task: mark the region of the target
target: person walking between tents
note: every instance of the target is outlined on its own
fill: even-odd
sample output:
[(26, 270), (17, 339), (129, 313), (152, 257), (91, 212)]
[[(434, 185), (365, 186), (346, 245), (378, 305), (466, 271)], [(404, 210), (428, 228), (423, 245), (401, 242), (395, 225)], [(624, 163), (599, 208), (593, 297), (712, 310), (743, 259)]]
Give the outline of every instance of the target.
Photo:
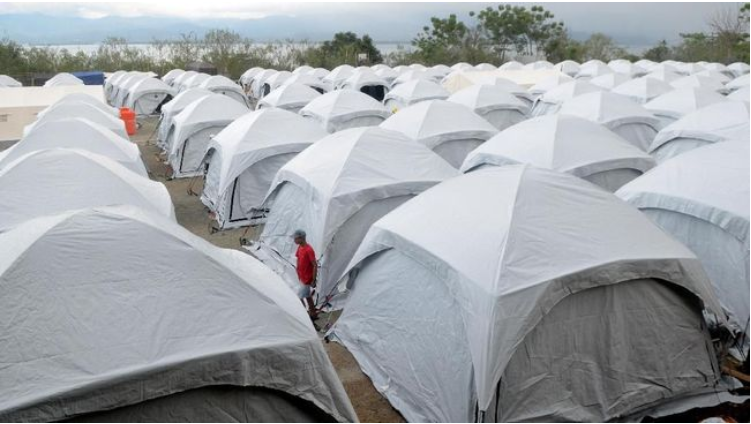
[(296, 230), (293, 235), (294, 241), (298, 246), (296, 253), (297, 263), (296, 269), (300, 285), (298, 289), (298, 295), (304, 306), (307, 301), (308, 312), (312, 320), (318, 317), (313, 298), (313, 290), (316, 286), (317, 268), (317, 264), (314, 250), (306, 241), (306, 233), (302, 230)]

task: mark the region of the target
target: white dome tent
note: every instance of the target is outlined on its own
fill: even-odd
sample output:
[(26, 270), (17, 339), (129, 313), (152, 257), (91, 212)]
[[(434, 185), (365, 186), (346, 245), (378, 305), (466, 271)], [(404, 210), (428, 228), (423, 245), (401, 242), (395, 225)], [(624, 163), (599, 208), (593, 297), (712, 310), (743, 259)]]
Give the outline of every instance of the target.
[(498, 129), (467, 107), (460, 104), (442, 100), (422, 102), (404, 109), (383, 122), (380, 127), (389, 130), (397, 131), (405, 135), (410, 139), (421, 143), (436, 153), (454, 167), (459, 168), (468, 153), (493, 136), (498, 133)]
[(165, 186), (133, 172), (107, 157), (77, 149), (49, 149), (29, 152), (4, 165), (0, 170), (0, 232), (6, 231), (28, 220), (61, 212), (91, 207), (118, 204), (127, 204), (153, 211), (173, 220), (175, 219), (172, 202)]
[(581, 95), (566, 101), (561, 106), (558, 113), (582, 117), (603, 125), (629, 142), (644, 151), (648, 149), (659, 129), (659, 120), (647, 110), (624, 96), (607, 92), (595, 92)]
[(440, 81), (443, 77), (436, 73), (421, 69), (409, 69), (404, 72), (400, 73), (397, 77), (392, 83), (392, 89), (402, 84), (413, 81), (418, 80), (423, 80), (431, 82), (436, 82)]
[(381, 78), (385, 81), (391, 86), (399, 74), (391, 68), (381, 68), (374, 71), (377, 76)]
[(692, 74), (697, 76), (706, 77), (713, 79), (723, 84), (729, 83), (733, 78), (725, 74), (725, 73), (713, 70), (706, 69), (702, 71)]
[(555, 65), (554, 69), (567, 76), (574, 77), (580, 70), (580, 65), (578, 62), (571, 60), (565, 60), (560, 62)]
[(146, 78), (137, 82), (129, 89), (124, 97), (123, 106), (133, 109), (137, 116), (159, 114), (164, 103), (172, 99), (176, 94), (176, 90), (163, 81), (156, 78)]
[(248, 93), (251, 98), (257, 100), (263, 97), (263, 84), (266, 79), (277, 73), (277, 71), (272, 69), (264, 69), (255, 75), (250, 82), (249, 92)]
[(22, 156), (34, 151), (56, 148), (62, 148), (79, 149), (107, 157), (119, 163), (134, 172), (144, 177), (148, 177), (148, 173), (142, 160), (139, 148), (128, 140), (119, 136), (106, 128), (85, 118), (72, 118), (47, 122), (37, 126), (17, 143), (0, 153), (0, 169)]
[(638, 66), (648, 72), (652, 72), (650, 71), (659, 64), (651, 60), (647, 59), (642, 59), (635, 62), (634, 61), (634, 65)]
[(420, 102), (424, 101), (440, 99), (447, 99), (451, 94), (437, 83), (425, 80), (417, 79), (399, 85), (391, 89), (386, 95), (384, 99), (384, 105), (390, 111), (394, 112)]
[(324, 77), (328, 75), (330, 71), (324, 68), (315, 68), (311, 70), (305, 75), (307, 75), (312, 76), (322, 81)]
[(744, 74), (748, 74), (750, 68), (748, 63), (738, 62), (733, 63), (727, 66), (727, 69), (731, 71), (736, 77)]
[(671, 83), (683, 77), (673, 69), (669, 67), (659, 65), (648, 73), (644, 77), (656, 79), (667, 83)]
[(648, 73), (647, 70), (636, 64), (634, 64), (627, 60), (621, 59), (615, 59), (617, 60), (612, 60), (607, 64), (614, 72), (628, 75), (633, 78), (642, 76)]
[[(661, 228), (688, 247), (697, 255), (710, 278), (717, 296), (730, 317), (730, 323), (738, 333), (748, 332), (749, 310), (749, 142), (729, 141), (699, 148), (663, 163), (651, 172), (621, 188), (616, 194), (641, 210)], [(748, 333), (744, 341), (748, 351)]]
[(744, 74), (732, 80), (725, 85), (726, 90), (733, 91), (743, 87), (748, 87), (751, 83), (751, 75), (747, 74)]
[[(525, 66), (521, 63), (516, 61), (511, 60), (513, 61), (506, 62), (502, 64), (498, 67), (498, 70), (503, 71), (510, 71), (523, 70)], [(461, 66), (457, 68), (452, 67), (452, 69), (457, 70), (455, 69), (462, 70), (467, 70), (467, 68)]]
[(171, 100), (163, 105), (161, 109), (161, 115), (158, 126), (157, 135), (157, 145), (163, 149), (166, 149), (166, 142), (168, 133), (173, 121), (174, 117), (190, 104), (199, 99), (214, 94), (210, 91), (198, 88), (193, 88), (182, 92), (178, 94)]
[(116, 107), (124, 107), (126, 98), (129, 93), (130, 89), (140, 82), (142, 80), (151, 78), (142, 73), (133, 73), (122, 78), (118, 83), (113, 92), (113, 97), (111, 101), (112, 105)]
[(313, 100), (321, 96), (321, 93), (306, 85), (296, 83), (292, 84), (285, 84), (270, 93), (258, 102), (257, 109), (270, 108), (278, 108), (297, 113)]
[(714, 313), (720, 309), (698, 260), (690, 251), (657, 228), (643, 214), (603, 190), (576, 177), (525, 165), (480, 170), (449, 180), (426, 191), (372, 225), (348, 267), (350, 293), (346, 308), (332, 330), (332, 338), (342, 341), (377, 387), (409, 422), (516, 422), (520, 421), (575, 422), (638, 421), (638, 412), (657, 403), (680, 399), (696, 392), (717, 390), (720, 374), (710, 336), (703, 325), (702, 304)]
[(361, 92), (371, 97), (377, 101), (382, 102), (389, 89), (389, 83), (368, 69), (367, 71), (356, 72), (340, 84), (340, 89), (349, 89)]
[(252, 67), (244, 72), (240, 77), (238, 81), (242, 87), (245, 93), (247, 93), (254, 78), (257, 75), (265, 69), (258, 67)]
[(279, 71), (269, 76), (263, 80), (261, 88), (260, 98), (265, 96), (275, 89), (279, 87), (288, 79), (292, 78), (293, 74), (288, 71)]
[(747, 85), (732, 91), (726, 98), (730, 100), (741, 101), (747, 103), (747, 104), (751, 102), (751, 87)]
[(57, 107), (69, 103), (85, 103), (95, 107), (106, 113), (118, 118), (120, 117), (120, 113), (119, 109), (108, 105), (91, 95), (83, 93), (71, 93), (66, 95), (48, 107), (38, 113), (37, 114), (37, 118), (41, 118), (47, 113)]
[(702, 88), (686, 88), (682, 89), (676, 89), (659, 96), (645, 104), (644, 107), (660, 119), (663, 127), (679, 119), (687, 114), (712, 104), (719, 102), (723, 102), (727, 100), (724, 96), (714, 91)]
[(462, 172), (475, 171), (490, 166), (504, 166), (516, 164), (528, 164), (574, 175), (593, 183), (612, 193), (622, 186), (655, 166), (655, 161), (649, 155), (602, 126), (586, 119), (564, 115), (550, 115), (529, 120), (501, 132), (469, 153), (461, 168)]
[(497, 67), (491, 64), (487, 63), (481, 63), (477, 65), (475, 65), (474, 69), (478, 71), (493, 71), (497, 70)]
[(312, 70), (314, 69), (314, 68), (308, 65), (301, 65), (293, 70), (293, 74), (297, 75), (298, 74), (306, 74)]
[(336, 88), (342, 82), (348, 78), (354, 73), (354, 68), (350, 65), (344, 64), (336, 67), (329, 72), (328, 75), (323, 78), (323, 81), (328, 82), (332, 87)]
[(249, 107), (247, 98), (241, 86), (240, 86), (225, 76), (216, 75), (210, 77), (202, 82), (198, 87), (199, 88), (205, 89), (214, 93), (221, 94), (233, 99), (243, 104), (244, 106)]
[(607, 73), (590, 79), (589, 82), (605, 90), (612, 90), (617, 87), (626, 82), (632, 80), (632, 76), (622, 73), (618, 73), (615, 72), (611, 73)]
[(111, 96), (117, 82), (126, 75), (129, 73), (127, 71), (119, 70), (106, 77), (104, 85), (104, 92), (105, 100), (109, 102), (111, 101)]
[[(466, 62), (460, 62), (451, 66), (452, 71), (458, 71), (456, 70), (463, 71), (473, 69), (472, 65)], [(508, 62), (505, 64), (501, 65), (501, 69), (499, 70), (507, 70), (502, 67), (512, 62)], [(396, 68), (393, 69), (396, 71)]]
[(579, 71), (574, 78), (581, 79), (590, 79), (607, 74), (614, 73), (615, 71), (605, 64), (600, 61), (590, 61), (582, 64)]
[(292, 287), (299, 286), (293, 265), (295, 246), (290, 236), (296, 229), (303, 229), (321, 264), (317, 287), (319, 304), (325, 304), (334, 292), (336, 282), (372, 223), (398, 206), (430, 187), (446, 179), (456, 176), (458, 172), (430, 150), (398, 133), (378, 128), (358, 128), (340, 132), (321, 139), (295, 157), (278, 171), (266, 200), (270, 210), (259, 242), (253, 247), (257, 255), (285, 278)]
[(218, 94), (212, 94), (192, 102), (173, 118), (166, 140), (168, 156), (168, 161), (172, 169), (174, 178), (188, 177), (199, 175), (201, 171), (200, 165), (211, 137), (217, 134), (233, 121), (249, 111), (240, 103), (226, 96)]
[(526, 119), (529, 112), (529, 107), (515, 96), (496, 86), (480, 84), (463, 89), (451, 95), (447, 100), (467, 107), (471, 109), (478, 115), (482, 117), (493, 125), (497, 130), (502, 130)]
[(725, 101), (709, 105), (688, 114), (664, 128), (657, 134), (649, 149), (649, 153), (661, 162), (701, 146), (731, 140), (742, 140), (749, 141), (749, 133), (751, 129), (749, 122), (749, 103), (734, 101)]
[(347, 128), (374, 126), (379, 124), (392, 115), (383, 105), (367, 95), (357, 91), (344, 89), (332, 91), (313, 100), (300, 110), (299, 115), (317, 121), (323, 129), (329, 133), (340, 131)]
[(575, 80), (570, 82), (564, 83), (550, 89), (538, 98), (535, 102), (530, 113), (531, 116), (540, 116), (557, 112), (563, 102), (567, 100), (583, 94), (602, 91), (603, 89), (583, 80)]
[(77, 101), (67, 101), (58, 105), (54, 105), (50, 107), (34, 122), (26, 126), (23, 131), (24, 136), (33, 131), (35, 127), (44, 123), (65, 119), (76, 118), (83, 118), (103, 126), (118, 135), (127, 139), (128, 137), (125, 127), (124, 122), (111, 114), (87, 102)]
[(326, 93), (332, 91), (332, 87), (329, 83), (325, 82), (318, 78), (312, 75), (302, 74), (298, 74), (286, 79), (281, 86), (282, 87), (289, 85), (295, 84), (307, 86), (321, 94), (325, 94)]
[(179, 75), (173, 80), (171, 85), (179, 91), (183, 90), (183, 85), (185, 81), (186, 81), (197, 74), (197, 73), (198, 72), (189, 70)]
[(187, 71), (180, 69), (172, 69), (165, 74), (161, 78), (162, 81), (171, 86), (176, 78), (185, 73)]
[(151, 422), (182, 421), (354, 422), (358, 419), (311, 323), (295, 297), (268, 268), (244, 253), (215, 247), (167, 219), (133, 207), (120, 206), (80, 210), (30, 221), (0, 236), (0, 247), (6, 260), (0, 270), (3, 295), (0, 299), (0, 321), (24, 323), (4, 328), (4, 336), (16, 341), (0, 351), (0, 420), (14, 422), (36, 421)]
[(196, 73), (196, 74), (182, 81), (181, 87), (180, 87), (179, 91), (187, 90), (188, 89), (200, 87), (202, 83), (211, 77), (211, 76), (205, 73)]
[(291, 112), (274, 108), (266, 108), (240, 117), (224, 129), (210, 141), (204, 161), (207, 167), (201, 200), (214, 214), (219, 227), (223, 229), (247, 225), (253, 210), (261, 208), (264, 199), (278, 170), (291, 159), (314, 142), (328, 135), (318, 125)]
[(621, 83), (610, 91), (613, 93), (625, 96), (639, 104), (644, 104), (657, 97), (674, 90), (669, 84), (654, 78), (640, 77)]
[(545, 60), (540, 60), (538, 61), (532, 62), (525, 65), (524, 64), (524, 69), (527, 70), (544, 70), (553, 69), (554, 65), (550, 62)]
[(79, 85), (84, 85), (84, 82), (80, 79), (69, 73), (62, 72), (57, 74), (45, 82), (43, 86), (46, 87), (72, 86)]
[(535, 100), (548, 91), (563, 84), (574, 81), (574, 79), (570, 76), (562, 73), (560, 74), (554, 75), (544, 78), (529, 88), (528, 91)]
[(703, 88), (722, 93), (726, 91), (724, 84), (718, 80), (711, 77), (696, 75), (689, 75), (670, 82), (673, 87), (677, 89), (684, 88)]
[(5, 88), (10, 87), (21, 87), (22, 85), (20, 82), (13, 78), (7, 75), (4, 75), (0, 74), (0, 88), (5, 87)]

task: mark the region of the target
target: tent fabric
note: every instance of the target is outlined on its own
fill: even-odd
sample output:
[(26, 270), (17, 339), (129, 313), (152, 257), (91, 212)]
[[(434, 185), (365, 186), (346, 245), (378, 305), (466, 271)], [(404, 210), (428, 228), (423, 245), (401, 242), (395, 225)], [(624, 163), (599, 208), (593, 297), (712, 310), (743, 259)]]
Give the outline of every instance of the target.
[(306, 74), (310, 71), (314, 69), (314, 68), (308, 65), (303, 65), (298, 67), (293, 70), (293, 74)]
[(628, 75), (632, 77), (639, 77), (646, 74), (647, 70), (636, 64), (632, 63), (627, 60), (619, 59), (608, 61), (608, 67), (610, 67), (614, 72)]
[(530, 116), (540, 116), (557, 112), (563, 102), (580, 95), (593, 92), (602, 91), (603, 89), (588, 82), (581, 80), (575, 80), (570, 82), (561, 84), (548, 90), (537, 99), (533, 105)]
[(161, 109), (161, 115), (157, 132), (157, 144), (162, 148), (166, 147), (167, 136), (173, 120), (175, 116), (193, 102), (201, 98), (214, 94), (207, 90), (199, 88), (193, 88), (179, 93), (171, 100), (163, 105)]
[(600, 61), (590, 61), (583, 63), (580, 67), (579, 72), (574, 76), (578, 79), (589, 79), (612, 73), (616, 72), (605, 64)]
[(264, 79), (262, 85), (262, 90), (261, 97), (263, 97), (275, 89), (279, 87), (288, 79), (292, 78), (293, 74), (288, 71), (278, 71)]
[(749, 103), (734, 101), (721, 101), (702, 108), (688, 114), (664, 128), (657, 134), (649, 148), (648, 152), (661, 162), (703, 145), (736, 139), (748, 141), (750, 129), (749, 118)]
[(161, 79), (163, 81), (167, 84), (171, 86), (172, 86), (173, 81), (179, 76), (185, 73), (187, 71), (180, 69), (172, 69), (162, 76)]
[(727, 96), (727, 99), (732, 100), (738, 101), (742, 101), (747, 103), (751, 102), (751, 86), (744, 86), (735, 90)]
[(550, 115), (529, 120), (501, 132), (470, 153), (460, 168), (463, 173), (489, 166), (504, 166), (521, 163), (568, 173), (597, 184), (611, 192), (655, 166), (655, 162), (649, 155), (600, 125), (585, 119), (566, 115)]
[(43, 86), (46, 87), (64, 86), (71, 85), (84, 85), (83, 81), (69, 73), (58, 73), (50, 79), (45, 82)]
[(286, 79), (285, 79), (281, 87), (287, 86), (293, 84), (304, 85), (316, 91), (321, 94), (324, 94), (330, 91), (334, 88), (327, 82), (325, 82), (318, 78), (312, 75), (302, 74), (298, 74)]
[(159, 112), (160, 107), (165, 101), (169, 101), (176, 94), (176, 90), (160, 79), (154, 78), (144, 78), (133, 85), (125, 96), (123, 106), (131, 109), (135, 111), (136, 115), (151, 115)]
[(565, 83), (574, 81), (573, 77), (563, 73), (555, 75), (545, 78), (539, 82), (530, 87), (528, 91), (533, 97), (537, 97), (543, 95), (548, 91)]
[(331, 133), (345, 129), (357, 127), (374, 126), (379, 124), (392, 114), (381, 104), (369, 96), (358, 91), (343, 89), (327, 93), (311, 101), (299, 111), (299, 115), (312, 119), (320, 124), (326, 132)]
[(120, 136), (127, 139), (128, 137), (123, 121), (97, 107), (93, 106), (87, 102), (75, 101), (69, 101), (50, 108), (34, 122), (24, 128), (24, 136), (32, 132), (36, 127), (48, 122), (74, 118), (83, 118), (100, 125)]
[[(365, 206), (376, 201), (400, 197), (405, 200), (446, 179), (456, 176), (458, 172), (442, 159), (425, 147), (396, 132), (375, 127), (350, 129), (327, 136), (301, 152), (279, 170), (273, 181), (265, 202), (271, 209), (259, 241), (275, 250), (279, 256), (289, 263), (293, 263), (295, 248), (290, 235), (299, 228), (306, 230), (308, 242), (316, 252), (321, 264), (318, 286), (318, 291), (324, 295), (332, 293), (336, 282), (361, 239), (347, 241), (347, 237), (362, 237), (371, 223), (389, 211), (379, 208), (346, 233), (338, 233), (348, 220), (354, 219)], [(328, 254), (341, 243), (353, 244), (352, 249), (341, 252), (347, 260)], [(289, 284), (295, 288), (298, 284), (295, 277)]]
[[(267, 268), (248, 255), (233, 250), (217, 248), (169, 220), (128, 205), (81, 210), (30, 221), (0, 236), (0, 283), (4, 291), (1, 310), (4, 335), (17, 342), (6, 346), (0, 353), (4, 365), (0, 371), (0, 419), (7, 421), (57, 421), (142, 403), (211, 386), (231, 386), (279, 391), (311, 403), (337, 421), (356, 422), (357, 418), (318, 337), (296, 296)], [(198, 407), (183, 401), (185, 409)]]
[[(486, 169), (454, 178), (426, 191), (374, 223), (349, 265), (351, 292), (347, 306), (331, 332), (342, 341), (379, 388), (409, 421), (461, 422), (494, 420), (493, 403), (500, 411), (514, 406), (497, 397), (497, 386), (515, 371), (510, 368), (521, 348), (558, 303), (592, 289), (616, 288), (627, 282), (648, 279), (661, 280), (695, 295), (713, 314), (721, 310), (698, 260), (688, 249), (662, 232), (639, 211), (610, 194), (573, 176), (524, 165)], [(608, 360), (600, 356), (586, 374), (586, 388), (577, 386), (575, 391), (587, 393), (586, 400), (544, 382), (566, 382), (575, 377), (562, 371), (527, 380), (528, 387), (536, 387), (535, 400), (524, 415), (502, 416), (502, 421), (543, 420), (551, 407), (560, 410), (552, 421), (571, 421), (596, 405), (591, 421), (608, 421), (652, 404), (716, 385), (719, 376), (710, 339), (702, 325), (701, 306), (692, 303), (692, 321), (681, 320), (691, 336), (674, 338), (675, 324), (647, 319), (648, 325), (639, 323), (640, 316), (661, 317), (674, 301), (664, 301), (618, 321), (600, 334), (617, 339), (617, 345), (634, 347), (626, 333), (641, 327), (650, 327), (641, 355), (627, 348), (610, 350)], [(637, 379), (638, 390), (591, 384), (614, 372), (626, 379)], [(547, 329), (547, 357), (560, 349), (555, 329)], [(677, 362), (664, 359), (680, 353), (687, 354), (679, 369), (674, 368)], [(657, 384), (643, 380), (643, 374), (655, 372), (662, 376)], [(562, 394), (569, 398), (565, 406), (553, 404)], [(627, 364), (634, 373), (620, 374), (620, 364)], [(465, 337), (441, 337), (440, 334), (459, 334)]]
[(126, 99), (132, 88), (141, 81), (150, 78), (150, 77), (142, 73), (133, 73), (133, 74), (123, 77), (118, 83), (113, 94), (112, 105), (118, 107), (124, 107), (126, 103)]
[(197, 88), (202, 88), (215, 93), (224, 95), (237, 101), (249, 108), (249, 104), (247, 98), (242, 88), (237, 84), (225, 76), (219, 75), (215, 75), (208, 78), (201, 83)]
[(200, 163), (203, 158), (210, 137), (217, 134), (225, 127), (233, 121), (249, 111), (242, 104), (223, 95), (213, 94), (192, 102), (174, 117), (167, 137), (168, 153), (168, 160), (173, 170), (173, 176), (177, 178), (193, 176), (200, 174)]
[(336, 87), (342, 82), (348, 78), (354, 73), (354, 68), (350, 65), (344, 64), (336, 67), (329, 72), (328, 75), (323, 78), (323, 81), (330, 83), (332, 87)]
[(575, 76), (580, 70), (580, 64), (572, 60), (565, 60), (560, 62), (555, 65), (554, 69), (558, 70), (563, 75), (571, 77)]
[(625, 82), (612, 89), (611, 93), (623, 95), (640, 104), (644, 104), (657, 97), (674, 90), (672, 86), (662, 81), (652, 78), (640, 77)]
[(384, 104), (388, 110), (392, 111), (401, 109), (423, 101), (441, 99), (447, 99), (451, 94), (442, 87), (434, 82), (419, 79), (406, 82), (391, 89), (386, 95), (384, 99)]
[[(326, 135), (318, 125), (295, 114), (281, 109), (267, 108), (241, 116), (210, 140), (207, 150), (207, 163), (208, 169), (201, 198), (202, 202), (216, 213), (216, 218), (222, 228), (247, 224), (246, 214), (252, 209), (260, 208), (274, 176), (280, 167), (295, 155)], [(241, 213), (234, 217), (233, 209), (237, 209)]]
[(0, 169), (24, 155), (36, 151), (57, 148), (68, 148), (84, 150), (107, 157), (119, 163), (126, 168), (144, 177), (148, 177), (147, 171), (140, 155), (140, 151), (136, 145), (121, 137), (104, 127), (85, 118), (72, 118), (48, 122), (38, 125), (18, 142), (4, 151), (0, 152)]
[(714, 91), (702, 88), (685, 88), (681, 89), (675, 89), (657, 97), (646, 103), (644, 107), (650, 111), (662, 121), (664, 127), (689, 113), (697, 110), (714, 103), (726, 101), (725, 97)]
[(736, 90), (743, 87), (748, 87), (751, 83), (751, 75), (745, 74), (738, 77), (727, 83), (726, 83), (725, 87), (730, 90)]
[(741, 62), (736, 62), (727, 66), (728, 70), (732, 71), (734, 75), (738, 76), (749, 73), (749, 64)]
[(468, 87), (452, 94), (447, 100), (467, 107), (471, 109), (478, 115), (482, 117), (492, 124), (497, 130), (502, 130), (524, 120), (529, 111), (529, 106), (516, 97), (497, 86), (480, 84)]
[(711, 77), (696, 75), (689, 75), (670, 82), (671, 85), (675, 88), (693, 88), (691, 87), (703, 88), (721, 93), (725, 91), (723, 83)]
[(0, 74), (0, 87), (21, 87), (22, 85), (20, 82), (9, 76)]
[(305, 84), (294, 83), (282, 86), (272, 91), (258, 102), (257, 109), (270, 108), (278, 108), (287, 110), (292, 112), (297, 113), (310, 102), (322, 94)]
[(453, 166), (458, 168), (468, 153), (480, 144), (487, 140), (498, 132), (496, 128), (469, 108), (459, 104), (443, 100), (432, 100), (419, 103), (404, 109), (383, 122), (380, 127), (385, 129), (399, 132), (433, 150)]
[(252, 67), (244, 72), (240, 77), (239, 80), (240, 83), (246, 91), (247, 91), (254, 77), (264, 70), (263, 68), (259, 67)]
[(739, 332), (747, 328), (749, 313), (749, 176), (749, 143), (742, 141), (729, 141), (696, 149), (666, 161), (649, 173), (633, 181), (620, 189), (616, 195), (642, 210), (661, 227), (697, 254), (710, 278), (718, 298), (730, 315), (730, 321)]
[(132, 172), (118, 163), (106, 157), (82, 150), (60, 148), (33, 151), (24, 155), (5, 165), (0, 170), (0, 232), (5, 231), (30, 219), (76, 209), (117, 204), (130, 204), (155, 212), (174, 220), (174, 212), (171, 199), (164, 185)]
[(564, 102), (557, 113), (582, 117), (603, 125), (644, 151), (648, 149), (660, 126), (659, 120), (646, 109), (624, 96), (608, 92), (593, 92), (578, 96)]
[(84, 93), (71, 93), (66, 95), (56, 102), (37, 114), (38, 117), (42, 117), (47, 112), (61, 105), (72, 102), (79, 102), (86, 103), (99, 109), (117, 118), (120, 116), (119, 110), (106, 104), (99, 99), (96, 98), (91, 95)]
[(632, 80), (632, 76), (628, 74), (613, 72), (614, 73), (609, 73), (592, 78), (588, 81), (592, 84), (602, 88), (606, 90), (612, 90), (617, 87), (626, 82)]
[(264, 81), (268, 78), (272, 76), (278, 72), (272, 69), (265, 69), (258, 73), (251, 81), (249, 94), (252, 98), (257, 99), (264, 97)]
[(350, 89), (358, 91), (363, 91), (364, 88), (371, 87), (380, 87), (384, 95), (388, 91), (389, 83), (373, 72), (368, 70), (369, 71), (364, 71), (356, 72), (351, 76), (341, 83), (340, 88), (343, 89)]

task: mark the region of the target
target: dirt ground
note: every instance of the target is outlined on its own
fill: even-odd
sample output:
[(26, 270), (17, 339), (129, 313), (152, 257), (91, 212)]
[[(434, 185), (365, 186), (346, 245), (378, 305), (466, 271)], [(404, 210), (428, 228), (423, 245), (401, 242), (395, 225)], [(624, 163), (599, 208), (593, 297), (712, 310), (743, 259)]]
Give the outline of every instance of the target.
[[(244, 236), (251, 239), (254, 235), (253, 230), (237, 229), (218, 232), (212, 231), (212, 222), (208, 215), (208, 211), (197, 196), (189, 193), (189, 189), (195, 193), (201, 193), (202, 183), (200, 178), (170, 180), (168, 175), (169, 169), (160, 155), (160, 150), (155, 144), (155, 130), (158, 118), (148, 118), (140, 121), (141, 126), (136, 135), (131, 138), (139, 147), (151, 179), (164, 183), (172, 198), (177, 219), (180, 224), (195, 234), (220, 247), (241, 250), (240, 238)], [(360, 369), (354, 358), (341, 344), (333, 343), (323, 343), (330, 358), (361, 422), (404, 422), (403, 418), (373, 386), (370, 380)], [(328, 318), (324, 317), (319, 321), (326, 322)]]

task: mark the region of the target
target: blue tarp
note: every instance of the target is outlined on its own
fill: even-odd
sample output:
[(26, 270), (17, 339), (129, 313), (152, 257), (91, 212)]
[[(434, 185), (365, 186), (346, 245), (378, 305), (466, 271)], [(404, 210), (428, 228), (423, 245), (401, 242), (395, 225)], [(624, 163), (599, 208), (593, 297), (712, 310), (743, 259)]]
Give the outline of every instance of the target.
[(83, 81), (85, 85), (104, 85), (104, 73), (101, 71), (81, 71), (77, 72), (72, 72), (72, 74)]

